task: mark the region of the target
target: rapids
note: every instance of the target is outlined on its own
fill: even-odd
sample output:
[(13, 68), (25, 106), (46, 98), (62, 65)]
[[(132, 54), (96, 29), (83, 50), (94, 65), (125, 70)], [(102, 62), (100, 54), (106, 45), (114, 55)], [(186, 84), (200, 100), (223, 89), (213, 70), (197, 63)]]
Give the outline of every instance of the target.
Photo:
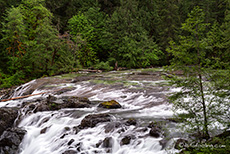
[[(180, 133), (176, 131), (176, 123), (169, 120), (173, 115), (172, 107), (167, 100), (167, 95), (175, 89), (168, 86), (166, 81), (161, 78), (162, 70), (158, 69), (151, 70), (137, 70), (91, 74), (81, 73), (52, 77), (34, 80), (16, 88), (11, 97), (22, 96), (26, 94), (35, 94), (43, 92), (48, 92), (43, 94), (37, 95), (22, 99), (9, 101), (0, 103), (0, 107), (19, 107), (20, 116), (16, 120), (14, 125), (27, 131), (19, 147), (19, 154), (72, 154), (76, 153), (85, 154), (92, 154), (97, 153), (102, 154), (106, 153), (121, 154), (164, 154), (178, 152), (173, 147), (174, 139), (180, 137)], [(28, 111), (28, 104), (39, 104), (41, 100), (51, 96), (59, 98), (67, 96), (74, 96), (87, 98), (94, 104), (88, 108), (68, 108), (52, 111), (48, 111), (38, 112)], [(79, 130), (76, 128), (87, 115), (105, 113), (111, 115), (111, 122), (102, 122), (91, 128), (87, 128)], [(150, 129), (148, 126), (150, 122), (156, 122), (161, 123), (164, 131), (159, 137), (152, 137), (149, 133)], [(118, 109), (103, 109), (97, 107), (99, 102), (115, 100), (121, 104), (122, 108)], [(133, 125), (127, 125), (126, 121), (134, 118), (137, 124)], [(110, 124), (118, 125), (108, 130)], [(168, 139), (166, 143), (162, 144), (166, 137)]]

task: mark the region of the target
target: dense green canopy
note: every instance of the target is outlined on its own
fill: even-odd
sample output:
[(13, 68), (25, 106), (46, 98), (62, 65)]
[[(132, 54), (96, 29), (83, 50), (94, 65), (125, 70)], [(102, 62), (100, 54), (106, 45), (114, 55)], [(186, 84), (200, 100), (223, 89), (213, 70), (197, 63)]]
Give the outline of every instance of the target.
[[(199, 32), (200, 36), (206, 35), (211, 39), (207, 40), (203, 39), (200, 45), (204, 46), (207, 60), (214, 62), (223, 63), (227, 64), (229, 60), (229, 51), (230, 47), (229, 36), (229, 4), (229, 0), (205, 0), (201, 1), (197, 0), (192, 1), (188, 0), (179, 1), (175, 0), (148, 0), (144, 1), (138, 0), (75, 0), (71, 1), (67, 0), (9, 0), (11, 1), (0, 0), (0, 10), (1, 29), (0, 38), (1, 42), (0, 47), (0, 79), (1, 87), (5, 87), (20, 83), (28, 80), (46, 75), (51, 75), (73, 71), (82, 67), (88, 67), (96, 69), (103, 69), (110, 70), (119, 67), (131, 68), (150, 67), (169, 65), (174, 54), (166, 51), (170, 46), (170, 42), (178, 43), (180, 41), (186, 41), (193, 40), (193, 35), (188, 36), (184, 39), (180, 37), (189, 34), (189, 33), (183, 29), (185, 21), (190, 17), (188, 15), (194, 7), (198, 6), (204, 13), (203, 20), (206, 25), (203, 30)], [(185, 56), (193, 56), (191, 47), (190, 52)]]

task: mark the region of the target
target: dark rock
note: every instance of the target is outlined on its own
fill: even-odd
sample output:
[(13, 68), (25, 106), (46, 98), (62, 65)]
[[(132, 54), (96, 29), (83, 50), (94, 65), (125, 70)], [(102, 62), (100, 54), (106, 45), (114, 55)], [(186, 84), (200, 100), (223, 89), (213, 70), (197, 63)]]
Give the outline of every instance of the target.
[(127, 96), (125, 94), (124, 96), (120, 96), (120, 98), (127, 98)]
[(72, 139), (66, 144), (70, 145), (76, 140)]
[(26, 131), (20, 128), (10, 128), (3, 132), (3, 133), (0, 138), (0, 152), (2, 152), (2, 151), (6, 153), (6, 154), (9, 153), (17, 153), (18, 149), (18, 147), (20, 144), (26, 132)]
[(188, 141), (184, 139), (178, 139), (175, 144), (174, 148), (176, 149), (180, 149), (178, 150), (188, 147), (188, 145), (187, 147)]
[(104, 128), (105, 128), (105, 133), (108, 133), (112, 131), (121, 126), (121, 123), (117, 122), (112, 122), (108, 123)]
[(100, 103), (98, 107), (110, 109), (115, 109), (123, 107), (117, 102), (118, 101), (113, 100), (109, 101)]
[(70, 129), (70, 127), (65, 127), (64, 129), (65, 131), (69, 131)]
[(130, 118), (131, 119), (127, 120), (125, 124), (128, 126), (132, 125), (136, 125), (137, 123), (136, 119)]
[(104, 148), (111, 148), (113, 144), (113, 138), (111, 137), (107, 137), (103, 140), (102, 145)]
[(152, 122), (150, 123), (149, 123), (148, 127), (151, 128), (156, 127), (160, 129), (161, 129), (161, 125), (160, 122)]
[(2, 135), (2, 134), (7, 128), (12, 127), (12, 126), (14, 123), (14, 122), (18, 115), (18, 111), (17, 110), (19, 109), (15, 108), (0, 108), (0, 135)]
[(152, 129), (150, 131), (150, 133), (149, 131), (150, 136), (158, 138), (159, 136), (160, 138), (161, 132), (161, 128), (162, 130), (161, 124), (158, 122), (152, 122), (147, 126)]
[(69, 134), (64, 134), (59, 138), (62, 139), (67, 135)]
[(64, 108), (86, 108), (90, 107), (90, 102), (87, 98), (73, 97), (66, 97), (58, 98), (50, 95), (47, 99), (40, 102), (35, 111), (35, 112), (44, 111), (51, 111), (58, 110)]
[(128, 136), (126, 136), (121, 140), (120, 145), (126, 145), (130, 144), (130, 142), (132, 138), (129, 134)]
[(48, 128), (49, 127), (47, 127), (43, 128), (40, 132), (40, 134), (45, 134)]
[(149, 133), (150, 135), (150, 136), (158, 138), (159, 136), (160, 138), (160, 133), (161, 133), (160, 129), (157, 127), (152, 127)]
[(62, 153), (63, 154), (77, 154), (79, 152), (72, 150), (68, 150)]
[(32, 110), (37, 106), (35, 104), (31, 104), (30, 106), (29, 104), (29, 109)]
[(105, 122), (109, 122), (111, 120), (111, 116), (108, 114), (94, 114), (86, 116), (86, 117), (82, 120), (80, 125), (79, 128), (84, 129), (82, 128), (87, 128), (91, 127), (91, 128), (96, 126), (98, 123)]
[(81, 150), (82, 143), (80, 141), (79, 143), (74, 146), (76, 147), (78, 152), (82, 151)]
[(101, 139), (96, 145), (96, 146), (98, 149), (103, 142)]

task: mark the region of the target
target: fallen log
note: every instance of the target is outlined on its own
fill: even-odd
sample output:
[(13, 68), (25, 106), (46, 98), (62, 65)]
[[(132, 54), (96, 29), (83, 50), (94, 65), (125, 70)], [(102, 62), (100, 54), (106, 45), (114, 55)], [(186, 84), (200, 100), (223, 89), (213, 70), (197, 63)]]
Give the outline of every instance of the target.
[(97, 73), (102, 73), (102, 70), (92, 70), (86, 69), (82, 69), (78, 71), (90, 72)]
[(33, 94), (22, 96), (12, 98), (6, 99), (4, 99), (0, 100), (0, 102), (5, 102), (11, 100), (15, 100), (25, 98), (32, 96), (44, 94), (49, 92), (43, 92), (41, 93)]

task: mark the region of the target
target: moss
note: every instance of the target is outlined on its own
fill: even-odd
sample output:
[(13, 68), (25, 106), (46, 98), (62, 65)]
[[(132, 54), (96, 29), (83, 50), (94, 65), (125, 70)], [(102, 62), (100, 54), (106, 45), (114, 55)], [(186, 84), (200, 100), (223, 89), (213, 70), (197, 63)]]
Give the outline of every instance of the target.
[(154, 72), (159, 71), (163, 71), (162, 67), (158, 67), (160, 68), (153, 68), (139, 69), (136, 70), (140, 70), (142, 72), (151, 72), (149, 71)]
[(110, 100), (112, 101), (109, 101), (101, 103), (103, 105), (107, 108), (108, 108), (113, 105), (120, 104), (114, 100)]
[(69, 74), (64, 74), (56, 76), (55, 77), (63, 79), (70, 79), (84, 75), (85, 74), (75, 73), (67, 73)]
[(104, 102), (103, 102), (98, 106), (100, 107), (110, 109), (121, 108), (121, 106), (117, 101), (113, 100), (110, 101)]

